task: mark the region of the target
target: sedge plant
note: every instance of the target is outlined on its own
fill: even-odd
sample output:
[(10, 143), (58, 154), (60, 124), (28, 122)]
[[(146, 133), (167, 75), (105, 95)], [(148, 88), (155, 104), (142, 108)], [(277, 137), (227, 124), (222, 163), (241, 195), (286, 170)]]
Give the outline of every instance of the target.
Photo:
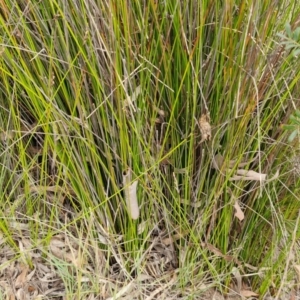
[[(260, 298), (268, 294), (277, 297), (292, 290), (297, 278), (292, 266), (300, 264), (297, 252), (299, 212), (299, 175), (296, 171), (297, 143), (292, 143), (283, 127), (298, 107), (300, 63), (295, 45), (299, 35), (298, 19), (300, 4), (287, 1), (182, 1), (178, 0), (154, 1), (99, 0), (2, 1), (0, 24), (0, 127), (1, 147), (0, 162), (1, 208), (0, 229), (4, 239), (1, 244), (10, 254), (0, 258), (2, 272), (9, 282), (7, 270), (12, 263), (19, 267), (19, 275), (42, 269), (60, 283), (55, 288), (41, 283), (36, 278), (37, 289), (48, 296), (64, 296), (70, 300), (94, 296), (115, 299), (131, 295), (132, 299), (159, 298), (206, 299), (213, 288), (224, 295), (252, 293)], [(287, 48), (285, 36), (293, 41), (293, 47)], [(24, 276), (17, 278), (24, 283), (31, 280)], [(9, 293), (9, 285), (5, 285), (5, 293)], [(133, 215), (131, 204), (136, 206)]]

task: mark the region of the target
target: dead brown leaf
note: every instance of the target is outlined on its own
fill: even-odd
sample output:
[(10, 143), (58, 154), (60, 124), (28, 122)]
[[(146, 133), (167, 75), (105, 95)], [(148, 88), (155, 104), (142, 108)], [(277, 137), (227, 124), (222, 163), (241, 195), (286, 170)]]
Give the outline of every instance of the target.
[(199, 126), (201, 134), (201, 139), (200, 143), (204, 141), (209, 141), (211, 137), (211, 126), (209, 122), (210, 120), (209, 116), (206, 114), (202, 114), (199, 120)]
[(236, 175), (234, 175), (231, 179), (230, 177), (230, 181), (243, 180), (263, 181), (265, 181), (267, 176), (267, 174), (264, 174), (260, 173), (250, 170), (239, 169), (236, 171)]
[(202, 243), (202, 247), (204, 247), (208, 249), (209, 251), (213, 252), (216, 256), (221, 257), (227, 261), (229, 262), (233, 262), (232, 261), (238, 265), (241, 265), (241, 263), (238, 259), (231, 255), (227, 255), (222, 253), (223, 252), (211, 244), (209, 243)]
[(237, 200), (234, 205), (234, 207), (236, 211), (234, 216), (237, 217), (241, 222), (244, 218), (244, 214), (240, 207), (239, 203), (238, 202)]
[(277, 179), (279, 176), (279, 170), (276, 171), (275, 175), (268, 179), (267, 176), (267, 174), (259, 173), (252, 170), (250, 170), (238, 169), (236, 172), (236, 176), (235, 174), (232, 178), (228, 179), (232, 181), (243, 180), (261, 181), (271, 181)]
[(16, 279), (15, 283), (15, 287), (18, 288), (22, 287), (27, 281), (27, 277), (26, 279), (29, 269), (29, 268), (30, 267), (22, 265), (24, 266), (21, 266), (21, 272)]
[(19, 300), (26, 300), (26, 295), (25, 291), (21, 288), (16, 292), (16, 298)]
[(250, 290), (241, 290), (240, 293), (240, 295), (247, 298), (253, 297), (257, 297), (260, 295)]

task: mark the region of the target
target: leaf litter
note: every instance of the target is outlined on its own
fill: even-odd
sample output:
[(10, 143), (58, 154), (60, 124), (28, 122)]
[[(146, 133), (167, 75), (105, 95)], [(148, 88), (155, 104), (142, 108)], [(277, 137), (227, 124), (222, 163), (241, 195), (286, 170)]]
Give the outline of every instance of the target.
[[(201, 283), (198, 288), (196, 282), (180, 290), (175, 288), (179, 283), (179, 259), (176, 246), (177, 241), (187, 238), (187, 233), (174, 231), (171, 235), (166, 229), (154, 229), (149, 237), (150, 245), (144, 252), (140, 261), (135, 264), (135, 268), (140, 270), (138, 276), (129, 276), (125, 269), (126, 256), (116, 247), (116, 243), (121, 243), (125, 240), (121, 237), (112, 237), (101, 229), (98, 230), (98, 238), (100, 242), (113, 249), (114, 262), (107, 256), (106, 252), (99, 248), (99, 243), (95, 241), (89, 236), (82, 236), (74, 225), (61, 225), (69, 230), (59, 231), (46, 242), (45, 237), (47, 233), (44, 229), (39, 231), (39, 235), (33, 242), (30, 238), (31, 234), (30, 225), (22, 220), (9, 222), (10, 232), (15, 232), (14, 239), (18, 248), (16, 249), (8, 246), (7, 239), (1, 237), (0, 242), (3, 251), (1, 256), (0, 285), (4, 294), (9, 299), (78, 299), (69, 295), (75, 292), (76, 287), (87, 285), (92, 286), (97, 282), (99, 287), (97, 291), (89, 290), (85, 292), (88, 296), (82, 299), (140, 299), (142, 294), (144, 299), (185, 299), (191, 293), (195, 293), (193, 286), (197, 289), (198, 295), (196, 299), (224, 299), (224, 297), (213, 288), (208, 285)], [(127, 209), (130, 217), (136, 221), (139, 217), (139, 209), (137, 195), (138, 180), (132, 180), (131, 169), (123, 174), (123, 185)], [(202, 248), (208, 250), (217, 257), (241, 267), (241, 262), (234, 257), (225, 253), (208, 243), (202, 243)], [(238, 280), (238, 286), (232, 285), (232, 292), (226, 299), (238, 299), (249, 296), (254, 297), (255, 293), (241, 285)], [(64, 188), (38, 187), (33, 185), (29, 188), (32, 193), (41, 194), (50, 194), (58, 191), (64, 195)], [(209, 140), (211, 135), (210, 126), (204, 117), (200, 125), (202, 135), (202, 139)], [(236, 217), (241, 221), (244, 217), (238, 202), (235, 202)], [(70, 291), (66, 284), (67, 280), (74, 281), (74, 290)], [(49, 226), (50, 222), (45, 220), (41, 221), (37, 216), (36, 222)], [(91, 233), (91, 227), (93, 223), (91, 218), (86, 226), (90, 229), (86, 232)], [(64, 266), (68, 273), (64, 275), (59, 270), (60, 266)], [(140, 224), (139, 228), (140, 234), (144, 231), (145, 224)], [(62, 196), (61, 209), (65, 206), (64, 196)], [(72, 191), (67, 191), (68, 195)]]
[[(87, 290), (82, 295), (82, 299), (99, 299), (103, 300), (122, 299), (186, 299), (190, 293), (195, 293), (196, 282), (181, 289), (175, 288), (180, 282), (177, 252), (174, 246), (177, 239), (185, 238), (185, 234), (175, 233), (171, 235), (167, 230), (159, 227), (154, 228), (149, 236), (150, 246), (144, 251), (140, 261), (133, 263), (139, 271), (139, 276), (128, 276), (123, 271), (122, 258), (110, 264), (106, 251), (100, 249), (97, 241), (88, 236), (81, 236), (76, 228), (68, 227), (68, 230), (61, 231), (51, 237), (47, 246), (44, 230), (40, 230), (39, 236), (33, 241), (30, 237), (30, 225), (16, 220), (7, 224), (11, 231), (15, 232), (14, 239), (17, 243), (19, 249), (9, 246), (5, 238), (1, 239), (1, 250), (0, 288), (7, 299), (21, 300), (26, 299), (78, 299), (75, 292), (77, 288), (86, 286)], [(197, 291), (199, 295), (193, 299), (225, 299), (221, 294), (208, 285), (201, 283), (201, 288)], [(209, 244), (201, 245), (227, 261), (235, 261), (235, 258), (228, 255), (224, 255), (221, 251)], [(65, 283), (72, 280), (75, 290), (71, 291)], [(107, 237), (109, 244), (114, 244), (117, 239)], [(226, 299), (241, 299), (236, 297), (237, 291), (231, 296)], [(115, 256), (123, 256), (122, 252), (116, 252)], [(91, 289), (97, 281), (97, 289)], [(59, 271), (64, 268), (67, 273)], [(43, 226), (47, 222), (43, 219)], [(210, 298), (212, 294), (214, 298)]]

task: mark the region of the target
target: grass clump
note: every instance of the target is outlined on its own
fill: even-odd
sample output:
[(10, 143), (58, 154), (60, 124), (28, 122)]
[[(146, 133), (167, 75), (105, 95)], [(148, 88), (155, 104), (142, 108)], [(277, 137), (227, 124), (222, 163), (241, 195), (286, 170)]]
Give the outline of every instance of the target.
[[(300, 7), (297, 3), (264, 1), (217, 2), (211, 1), (172, 1), (142, 3), (138, 1), (57, 0), (53, 1), (4, 1), (1, 8), (0, 77), (1, 150), (0, 163), (2, 248), (8, 253), (2, 257), (1, 273), (14, 284), (4, 284), (3, 291), (75, 298), (99, 297), (114, 299), (129, 296), (137, 299), (173, 297), (177, 299), (207, 299), (212, 287), (225, 294), (279, 297), (293, 290), (298, 278), (291, 267), (299, 265), (298, 248), (299, 196), (298, 141), (294, 132), (287, 134), (283, 126), (298, 107), (300, 65), (297, 59), (296, 38), (299, 22), (297, 17)], [(46, 274), (59, 284), (51, 285), (36, 280), (34, 285), (28, 278), (40, 278)], [(18, 272), (9, 273), (13, 265), (17, 266)], [(293, 48), (286, 42), (293, 37)]]

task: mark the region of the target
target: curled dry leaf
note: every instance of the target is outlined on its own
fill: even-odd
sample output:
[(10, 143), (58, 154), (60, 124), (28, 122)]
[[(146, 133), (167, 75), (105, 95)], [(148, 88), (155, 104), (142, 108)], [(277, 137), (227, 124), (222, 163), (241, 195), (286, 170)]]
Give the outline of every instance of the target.
[(29, 268), (30, 267), (22, 265), (24, 266), (21, 267), (22, 271), (21, 272), (16, 279), (15, 283), (15, 287), (18, 288), (22, 287), (27, 281), (27, 277), (26, 279), (29, 269)]
[(253, 297), (257, 297), (260, 295), (250, 290), (241, 290), (240, 293), (240, 295), (247, 298)]
[(201, 243), (201, 244), (203, 248), (206, 248), (217, 256), (220, 257), (221, 257), (227, 261), (228, 262), (233, 262), (237, 264), (239, 266), (241, 266), (242, 263), (236, 258), (234, 256), (223, 254), (222, 251), (212, 245), (213, 244), (207, 243), (203, 243), (205, 242)]
[(250, 170), (239, 169), (236, 171), (236, 175), (229, 179), (232, 181), (241, 180), (246, 180), (261, 181), (265, 181), (266, 179), (267, 174), (264, 174), (260, 173)]
[(139, 215), (139, 208), (137, 198), (137, 187), (138, 181), (131, 182), (131, 171), (129, 170), (123, 174), (123, 182), (125, 198), (128, 211), (130, 217), (134, 220), (138, 219)]
[(244, 214), (240, 207), (239, 203), (238, 202), (237, 200), (234, 205), (235, 211), (236, 209), (235, 217), (237, 217), (241, 222), (244, 218)]
[(204, 114), (202, 114), (199, 120), (199, 124), (201, 135), (201, 142), (208, 140), (209, 141), (211, 137), (211, 126), (209, 122), (209, 118), (208, 115)]
[(76, 249), (72, 247), (72, 245), (55, 237), (53, 237), (50, 242), (50, 249), (53, 255), (62, 260), (72, 263), (77, 267), (82, 267), (85, 263), (85, 259), (82, 253)]
[(236, 280), (237, 284), (237, 292), (243, 297), (248, 298), (253, 297), (257, 297), (260, 296), (256, 293), (250, 290), (245, 289), (245, 287), (243, 287), (242, 277), (238, 268), (234, 267), (233, 268), (231, 272), (234, 276)]
[[(266, 181), (267, 179), (267, 174), (259, 173), (252, 170), (249, 170), (239, 169), (236, 171), (236, 175), (234, 175), (231, 179), (230, 177), (230, 181), (244, 180), (261, 181)], [(277, 179), (279, 176), (279, 170), (277, 170), (274, 176), (267, 180), (270, 181)]]

